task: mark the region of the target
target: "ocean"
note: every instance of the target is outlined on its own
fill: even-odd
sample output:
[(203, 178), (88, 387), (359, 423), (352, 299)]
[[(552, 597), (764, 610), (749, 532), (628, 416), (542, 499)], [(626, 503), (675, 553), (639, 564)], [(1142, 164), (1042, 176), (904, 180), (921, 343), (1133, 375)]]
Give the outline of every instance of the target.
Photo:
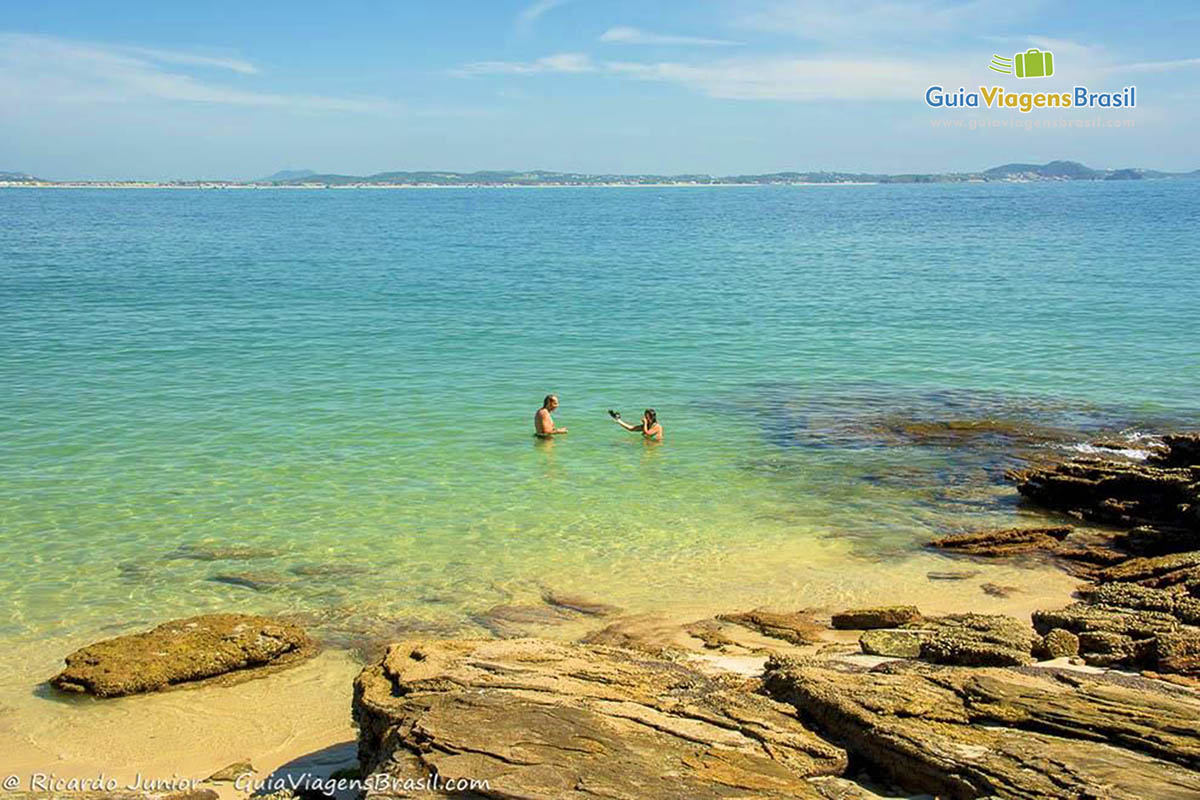
[[(1118, 433), (1135, 446), (1141, 433), (1200, 425), (1200, 182), (1163, 181), (835, 186), (381, 190), (0, 190), (0, 484), (0, 643), (60, 648), (189, 614), (217, 611), (300, 612), (335, 645), (382, 632), (485, 632), (496, 605), (531, 604), (548, 591), (586, 595), (633, 612), (845, 605), (929, 593), (928, 571), (960, 564), (921, 547), (932, 535), (1029, 520), (1003, 475), (1022, 449), (1052, 455)], [(610, 422), (609, 407), (635, 420), (646, 406), (657, 409), (666, 441), (649, 445)], [(548, 444), (532, 438), (532, 415), (550, 391), (562, 401), (554, 419), (571, 433)], [(938, 590), (985, 599), (969, 580)]]

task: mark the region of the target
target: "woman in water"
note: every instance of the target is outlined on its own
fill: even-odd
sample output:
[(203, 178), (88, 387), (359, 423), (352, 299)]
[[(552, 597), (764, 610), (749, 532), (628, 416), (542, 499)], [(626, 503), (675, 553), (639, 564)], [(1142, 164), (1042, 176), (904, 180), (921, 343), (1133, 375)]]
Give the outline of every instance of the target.
[(663, 441), (663, 426), (657, 420), (657, 415), (655, 409), (645, 409), (640, 425), (632, 425), (622, 420), (619, 413), (610, 409), (608, 412), (615, 422), (628, 431), (641, 433), (645, 439), (659, 442)]

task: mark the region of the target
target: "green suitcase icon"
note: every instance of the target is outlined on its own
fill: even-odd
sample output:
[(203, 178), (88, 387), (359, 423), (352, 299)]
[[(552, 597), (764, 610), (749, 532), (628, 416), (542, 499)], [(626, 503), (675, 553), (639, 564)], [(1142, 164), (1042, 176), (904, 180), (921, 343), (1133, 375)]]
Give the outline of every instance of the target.
[(1018, 53), (1014, 56), (1015, 66), (1015, 73), (1018, 78), (1047, 77), (1053, 75), (1053, 57), (1050, 51), (1041, 51), (1035, 48), (1031, 48), (1024, 53)]

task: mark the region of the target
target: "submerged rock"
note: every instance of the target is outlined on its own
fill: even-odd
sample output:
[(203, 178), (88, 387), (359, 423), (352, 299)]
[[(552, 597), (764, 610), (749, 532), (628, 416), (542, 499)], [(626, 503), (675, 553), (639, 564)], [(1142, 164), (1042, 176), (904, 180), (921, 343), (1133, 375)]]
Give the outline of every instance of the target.
[(979, 571), (975, 570), (960, 570), (956, 571), (931, 571), (927, 573), (927, 579), (937, 581), (947, 581), (968, 580), (979, 575)]
[(621, 609), (615, 606), (573, 595), (548, 590), (542, 593), (542, 600), (549, 605), (588, 616), (603, 617), (619, 613)]
[(913, 662), (894, 662), (869, 672), (840, 670), (823, 663), (777, 659), (769, 662), (763, 685), (769, 696), (791, 703), (805, 722), (846, 747), (857, 764), (909, 791), (957, 799), (993, 797), (1008, 800), (1086, 798), (1180, 800), (1200, 796), (1200, 732), (1194, 721), (1200, 717), (1200, 700), (1189, 693), (1150, 690), (1149, 680), (1132, 685), (1066, 673), (1034, 675), (1011, 670), (940, 667)]
[(167, 560), (182, 559), (205, 561), (232, 560), (252, 560), (280, 557), (281, 551), (273, 549), (246, 545), (202, 544), (183, 544), (165, 556)]
[(1034, 552), (1052, 552), (1058, 549), (1063, 539), (1074, 530), (1070, 525), (1032, 528), (1013, 528), (982, 531), (952, 535), (933, 540), (929, 543), (934, 548), (952, 551), (960, 554), (987, 557), (1005, 557)]
[(861, 630), (883, 628), (894, 628), (920, 621), (922, 617), (917, 607), (909, 605), (899, 605), (880, 607), (848, 610), (833, 615), (831, 622), (835, 629)]
[(482, 613), (472, 617), (473, 621), (500, 638), (518, 638), (526, 636), (537, 629), (562, 624), (578, 617), (578, 613), (560, 607), (548, 605), (516, 605), (501, 604), (492, 607)]
[(70, 692), (86, 692), (99, 697), (111, 697), (165, 689), (203, 681), (248, 679), (302, 660), (316, 653), (316, 645), (300, 627), (266, 617), (230, 614), (200, 616), (168, 622), (146, 632), (101, 641), (78, 650), (66, 657), (66, 669), (49, 682), (58, 689)]
[(286, 579), (277, 573), (260, 571), (258, 572), (226, 573), (215, 574), (209, 577), (210, 581), (261, 592), (277, 589), (285, 583)]
[(363, 670), (355, 682), (354, 713), (359, 729), (359, 757), (363, 775), (417, 779), (435, 772), (445, 779), (467, 778), (490, 783), (476, 796), (538, 798), (596, 797), (643, 798), (821, 797), (805, 778), (841, 774), (847, 766), (846, 752), (814, 735), (797, 720), (788, 706), (746, 691), (740, 681), (714, 679), (681, 664), (622, 649), (527, 640), (408, 642), (392, 645), (383, 661)]

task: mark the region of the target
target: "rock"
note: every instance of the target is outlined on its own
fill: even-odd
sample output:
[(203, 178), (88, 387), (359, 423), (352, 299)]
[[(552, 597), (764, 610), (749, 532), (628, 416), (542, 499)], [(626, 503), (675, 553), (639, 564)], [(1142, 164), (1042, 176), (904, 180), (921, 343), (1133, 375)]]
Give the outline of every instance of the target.
[(1021, 495), (1042, 506), (1070, 513), (1084, 519), (1129, 527), (1150, 524), (1163, 524), (1195, 528), (1197, 521), (1195, 506), (1200, 502), (1200, 470), (1152, 466), (1144, 464), (1092, 459), (1077, 459), (1066, 463), (1009, 473), (1008, 477), (1016, 481)]
[(550, 626), (558, 625), (576, 618), (577, 614), (562, 608), (548, 605), (502, 605), (495, 605), (483, 613), (472, 617), (473, 621), (500, 638), (518, 638), (529, 635), (531, 631)]
[(985, 583), (980, 586), (982, 591), (990, 596), (1005, 598), (1022, 591), (1019, 587), (1006, 585), (1002, 585), (991, 583)]
[(256, 771), (248, 759), (243, 761), (235, 762), (225, 767), (211, 775), (206, 779), (209, 782), (233, 782), (243, 775), (253, 775)]
[(925, 622), (934, 629), (921, 642), (920, 659), (935, 663), (968, 666), (1012, 666), (1029, 664), (1032, 660), (1033, 633), (1027, 625), (1014, 618), (1003, 615), (962, 614), (930, 619)]
[[(621, 617), (604, 627), (589, 633), (579, 641), (584, 644), (602, 645), (630, 650), (638, 650), (658, 658), (675, 657), (689, 649), (688, 639), (703, 638), (688, 630), (689, 625), (681, 625), (675, 621), (652, 615)], [(718, 624), (714, 619), (695, 624), (710, 623), (715, 628)]]
[(1116, 582), (1084, 587), (1076, 593), (1083, 599), (1092, 605), (1103, 605), (1128, 609), (1156, 611), (1173, 615), (1178, 599), (1178, 595), (1162, 590), (1131, 583)]
[(823, 628), (815, 623), (810, 614), (803, 611), (787, 613), (774, 612), (764, 609), (757, 609), (753, 611), (718, 615), (717, 619), (754, 630), (765, 636), (782, 640), (794, 644), (812, 644), (820, 641)]
[(1036, 645), (1037, 653), (1048, 659), (1052, 659), (1077, 656), (1080, 649), (1080, 641), (1078, 635), (1058, 627), (1047, 632)]
[(916, 606), (898, 605), (881, 607), (849, 610), (833, 615), (832, 624), (835, 629), (849, 629), (860, 630), (880, 628), (895, 628), (906, 624), (920, 621), (922, 617)]
[(76, 651), (65, 658), (67, 668), (49, 682), (58, 689), (70, 692), (87, 692), (100, 697), (111, 697), (165, 689), (200, 682), (231, 682), (252, 678), (303, 660), (316, 652), (316, 645), (299, 627), (266, 617), (231, 614), (214, 614), (194, 617), (165, 623), (147, 632), (123, 636), (98, 642)]
[(978, 571), (963, 570), (959, 571), (931, 571), (926, 574), (929, 580), (941, 581), (946, 580), (967, 580), (979, 575)]
[(1200, 549), (1200, 529), (1165, 525), (1142, 525), (1113, 537), (1113, 544), (1127, 552), (1145, 556), (1163, 555)]
[(900, 441), (925, 446), (960, 447), (977, 445), (981, 443), (1000, 446), (1007, 449), (1017, 445), (1042, 445), (1049, 441), (1063, 441), (1072, 438), (1069, 432), (1022, 420), (984, 417), (973, 419), (930, 420), (894, 418), (884, 420), (879, 426), (880, 431)]
[(909, 630), (881, 629), (865, 630), (859, 640), (861, 651), (866, 654), (898, 658), (916, 658), (920, 657), (924, 633), (920, 631)]
[(1200, 675), (1200, 633), (1192, 631), (1157, 635), (1155, 642), (1155, 656), (1158, 670), (1164, 672)]
[(1085, 632), (1106, 632), (1117, 633), (1139, 639), (1151, 638), (1159, 633), (1172, 632), (1178, 628), (1178, 621), (1169, 614), (1152, 611), (1134, 611), (1113, 607), (1076, 603), (1062, 609), (1052, 610), (1039, 610), (1032, 613), (1034, 629), (1043, 634), (1054, 628), (1062, 628), (1078, 634)]
[(804, 778), (842, 773), (847, 765), (845, 752), (812, 734), (797, 720), (789, 707), (743, 689), (739, 681), (711, 678), (686, 666), (623, 649), (523, 639), (507, 640), (408, 642), (393, 645), (382, 662), (363, 669), (355, 683), (353, 710), (359, 729), (359, 760), (366, 780), (421, 778), (435, 772), (444, 779), (467, 778), (490, 783), (481, 796), (521, 798), (647, 798), (820, 797)]
[(249, 560), (275, 558), (281, 555), (281, 551), (273, 549), (242, 545), (200, 544), (183, 544), (165, 556), (167, 560), (180, 559), (186, 559), (202, 561), (235, 560)]
[(687, 634), (700, 640), (706, 649), (718, 649), (737, 645), (737, 641), (722, 632), (720, 624), (715, 620), (702, 620), (686, 626), (685, 630)]
[(1200, 465), (1200, 433), (1188, 433), (1184, 434), (1172, 434), (1163, 436), (1162, 441), (1166, 448), (1165, 452), (1157, 452), (1150, 455), (1147, 460), (1153, 464), (1169, 467), (1183, 467)]
[(1016, 528), (982, 531), (952, 535), (933, 540), (929, 543), (934, 548), (952, 551), (959, 554), (985, 557), (1004, 557), (1035, 552), (1052, 552), (1058, 549), (1063, 539), (1074, 530), (1071, 526), (1054, 526), (1052, 527)]
[(360, 576), (367, 570), (363, 567), (352, 564), (331, 562), (297, 564), (287, 570), (292, 574), (301, 577), (323, 578), (332, 579)]
[(1200, 580), (1200, 552), (1191, 552), (1160, 556), (1130, 559), (1102, 570), (1096, 576), (1097, 582), (1134, 582), (1155, 588), (1165, 588), (1186, 583), (1193, 580)]
[(547, 591), (542, 594), (543, 601), (549, 605), (589, 616), (602, 617), (619, 613), (621, 609), (615, 606), (594, 601), (577, 596), (551, 591)]
[(257, 591), (268, 591), (276, 589), (285, 582), (285, 578), (277, 573), (261, 572), (224, 573), (210, 576), (208, 580)]
[(1155, 638), (1136, 639), (1126, 634), (1104, 631), (1086, 631), (1079, 634), (1079, 651), (1087, 664), (1099, 667), (1107, 667), (1118, 665), (1152, 666), (1155, 662)]
[(855, 763), (877, 776), (891, 780), (909, 792), (958, 799), (991, 797), (1006, 800), (1058, 800), (1085, 798), (1179, 800), (1200, 796), (1200, 731), (1194, 721), (1200, 717), (1200, 700), (1187, 692), (1149, 691), (1150, 680), (1129, 684), (1063, 672), (1028, 674), (1013, 670), (939, 667), (918, 662), (891, 662), (869, 672), (836, 670), (825, 663), (772, 659), (764, 677), (764, 689), (771, 697), (791, 703), (805, 723), (846, 747)]

